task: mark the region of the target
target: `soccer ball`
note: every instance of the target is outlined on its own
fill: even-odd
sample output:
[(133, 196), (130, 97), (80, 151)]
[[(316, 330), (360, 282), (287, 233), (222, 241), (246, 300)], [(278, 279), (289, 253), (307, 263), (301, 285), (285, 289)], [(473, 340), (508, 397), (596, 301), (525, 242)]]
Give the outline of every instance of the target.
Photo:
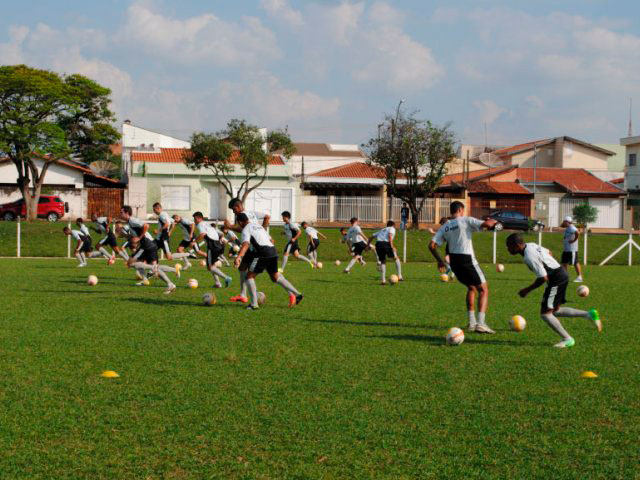
[(393, 285), (397, 284), (399, 280), (399, 278), (397, 275), (393, 274), (389, 277), (390, 284)]
[(451, 327), (447, 333), (446, 337), (446, 341), (448, 345), (456, 346), (462, 344), (464, 341), (465, 336), (463, 330), (457, 327)]
[(222, 262), (219, 260), (214, 263), (214, 266), (219, 269), (220, 268), (222, 267)]
[(497, 264), (496, 266), (496, 270), (498, 273), (502, 273), (503, 272), (505, 268), (503, 264)]
[(522, 332), (526, 327), (526, 321), (522, 316), (518, 315), (513, 315), (509, 323), (512, 330), (518, 332)]
[(93, 286), (94, 286), (98, 283), (98, 279), (97, 276), (93, 275), (89, 275), (88, 279), (87, 280), (88, 285)]
[(447, 282), (449, 281), (449, 277), (446, 273), (442, 273), (440, 276), (440, 280), (443, 282)]
[(200, 264), (202, 267), (206, 267), (207, 264), (205, 260), (201, 260), (200, 263)]
[(577, 292), (578, 296), (583, 297), (587, 297), (589, 294), (589, 288), (585, 285), (581, 285), (577, 288)]
[(336, 266), (340, 266), (341, 265), (341, 261), (340, 260), (336, 260), (335, 263)]
[(198, 281), (195, 279), (192, 278), (188, 280), (188, 287), (192, 289), (194, 289), (198, 288)]
[(236, 253), (238, 253), (240, 251), (240, 247), (238, 245), (234, 245), (233, 247), (233, 251)]
[(258, 292), (257, 295), (257, 301), (259, 305), (263, 305), (266, 301), (266, 295), (263, 293), (265, 292)]
[(113, 265), (115, 263), (116, 259), (115, 257), (110, 257), (108, 261), (108, 265)]
[(205, 306), (209, 306), (213, 305), (217, 303), (217, 300), (214, 294), (210, 293), (205, 293), (202, 298), (203, 303)]
[(321, 262), (317, 262), (316, 264), (316, 268), (321, 269), (323, 268), (323, 264)]

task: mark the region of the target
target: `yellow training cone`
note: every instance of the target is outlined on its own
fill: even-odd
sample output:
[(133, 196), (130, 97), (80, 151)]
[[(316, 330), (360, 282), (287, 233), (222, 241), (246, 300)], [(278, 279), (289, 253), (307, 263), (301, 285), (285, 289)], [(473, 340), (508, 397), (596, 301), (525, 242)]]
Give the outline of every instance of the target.
[(101, 377), (108, 378), (119, 378), (120, 376), (117, 372), (110, 370), (106, 371), (104, 371), (101, 373)]
[(595, 372), (591, 371), (583, 371), (581, 375), (582, 378), (597, 378), (598, 376)]

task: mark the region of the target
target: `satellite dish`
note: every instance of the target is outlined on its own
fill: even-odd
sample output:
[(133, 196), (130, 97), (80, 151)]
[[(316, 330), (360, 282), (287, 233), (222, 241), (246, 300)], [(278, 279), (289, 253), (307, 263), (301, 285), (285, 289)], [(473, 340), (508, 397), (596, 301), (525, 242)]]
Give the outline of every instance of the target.
[(490, 168), (494, 168), (502, 166), (505, 164), (503, 159), (496, 155), (492, 153), (485, 153), (478, 154), (478, 160), (484, 165)]
[(100, 176), (109, 177), (114, 175), (119, 171), (119, 167), (113, 163), (108, 161), (101, 160), (99, 161), (95, 161), (90, 164), (89, 167), (94, 174)]

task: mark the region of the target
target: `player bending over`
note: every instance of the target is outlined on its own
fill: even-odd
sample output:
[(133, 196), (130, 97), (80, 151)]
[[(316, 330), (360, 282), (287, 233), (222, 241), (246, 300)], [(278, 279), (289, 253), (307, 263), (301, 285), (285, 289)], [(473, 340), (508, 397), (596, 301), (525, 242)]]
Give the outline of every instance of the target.
[[(170, 236), (175, 226), (179, 226), (183, 232), (183, 239), (180, 243), (177, 249), (178, 254), (187, 253), (182, 259), (185, 265), (184, 270), (191, 268), (192, 264), (188, 261), (192, 254), (185, 250), (193, 245), (194, 250), (197, 252), (200, 250), (197, 242), (194, 243), (195, 233), (195, 223), (190, 219), (181, 217), (181, 215), (172, 215), (173, 224), (169, 233)], [(192, 256), (195, 258), (195, 255)]]
[(568, 272), (568, 266), (573, 265), (577, 273), (577, 277), (574, 282), (579, 283), (583, 282), (581, 268), (578, 257), (578, 253), (579, 245), (578, 241), (580, 234), (577, 228), (573, 223), (571, 216), (566, 216), (562, 222), (561, 227), (565, 228), (563, 239), (563, 252), (561, 258), (561, 263), (564, 270)]
[[(487, 283), (483, 273), (475, 257), (472, 240), (472, 234), (486, 228), (493, 228), (497, 222), (491, 218), (483, 221), (464, 215), (464, 204), (458, 201), (453, 201), (450, 206), (451, 217), (437, 232), (429, 244), (429, 248), (437, 262), (439, 270), (444, 270), (446, 266), (437, 249), (446, 241), (449, 248), (450, 266), (460, 282), (468, 288), (466, 299), (469, 323), (466, 329), (470, 332), (493, 334), (495, 333), (486, 323), (486, 313), (488, 306), (489, 292)], [(478, 316), (476, 321), (475, 308), (475, 301), (478, 295)]]
[(393, 220), (389, 220), (386, 227), (375, 233), (369, 241), (368, 248), (371, 242), (375, 237), (376, 243), (375, 248), (378, 259), (380, 263), (381, 281), (382, 286), (386, 284), (386, 259), (387, 257), (395, 260), (396, 269), (400, 281), (403, 281), (400, 258), (398, 257), (396, 248), (393, 241), (396, 234), (395, 223)]
[(343, 272), (348, 274), (357, 261), (362, 261), (363, 257), (362, 258), (363, 253), (370, 241), (369, 239), (362, 231), (357, 216), (350, 219), (351, 226), (347, 232), (348, 241), (352, 246), (352, 253), (353, 257)]
[(223, 225), (221, 229), (223, 235), (229, 246), (228, 254), (229, 258), (237, 256), (241, 245), (241, 243), (236, 234), (231, 230)]
[[(236, 224), (232, 225), (228, 220), (224, 220), (224, 227), (237, 233), (241, 233), (244, 229), (237, 222), (237, 217), (240, 213), (244, 213), (250, 223), (262, 226), (266, 231), (268, 228), (270, 220), (270, 215), (266, 212), (246, 211), (241, 200), (237, 198), (234, 198), (229, 201), (228, 206), (236, 216)], [(247, 286), (246, 284), (247, 272), (253, 259), (253, 253), (250, 249), (243, 257), (243, 261), (239, 265), (238, 269), (240, 278), (241, 294), (230, 298), (231, 302), (236, 302), (247, 303)]]
[(238, 213), (236, 219), (242, 230), (241, 240), (242, 246), (235, 260), (235, 266), (239, 268), (248, 252), (253, 251), (248, 269), (246, 282), (250, 292), (251, 302), (247, 309), (258, 310), (257, 287), (255, 281), (256, 276), (266, 270), (273, 282), (278, 284), (289, 293), (289, 307), (299, 304), (303, 300), (303, 296), (283, 275), (278, 272), (278, 258), (277, 251), (265, 229), (261, 225), (251, 222), (245, 213)]
[(85, 253), (89, 254), (92, 250), (90, 237), (87, 237), (78, 230), (72, 230), (68, 227), (64, 227), (63, 231), (66, 236), (72, 236), (77, 242), (76, 246), (74, 250), (74, 255), (79, 261), (78, 267), (86, 267), (86, 260)]
[(318, 237), (322, 237), (325, 241), (328, 238), (325, 236), (316, 229), (312, 227), (304, 220), (301, 225), (305, 232), (307, 236), (308, 241), (307, 248), (307, 252), (316, 267), (318, 264), (318, 258), (317, 254), (320, 242)]
[(219, 278), (223, 279), (227, 288), (232, 283), (232, 277), (225, 274), (215, 265), (219, 258), (224, 252), (224, 246), (220, 239), (219, 234), (216, 228), (204, 221), (204, 215), (200, 212), (195, 212), (193, 216), (198, 232), (198, 236), (194, 239), (193, 243), (197, 243), (204, 240), (207, 246), (207, 255), (206, 260), (207, 264), (207, 268), (211, 273), (214, 278), (216, 288), (221, 288)]
[(165, 212), (164, 212), (160, 203), (156, 202), (153, 206), (153, 211), (158, 217), (158, 228), (156, 231), (156, 236), (154, 240), (158, 248), (162, 250), (168, 260), (179, 259), (183, 259), (189, 257), (190, 253), (183, 252), (172, 254), (170, 247), (170, 234), (173, 230), (173, 219)]
[(314, 269), (314, 262), (305, 256), (300, 254), (300, 250), (298, 240), (303, 232), (297, 223), (291, 221), (291, 214), (287, 210), (281, 213), (284, 223), (283, 234), (287, 236), (287, 243), (284, 250), (281, 270), (283, 273), (287, 264), (290, 253), (295, 257), (308, 263)]
[(94, 214), (91, 217), (95, 227), (94, 230), (100, 234), (105, 235), (98, 243), (99, 251), (104, 255), (108, 253), (104, 247), (106, 245), (110, 246), (114, 253), (107, 258), (109, 258), (108, 263), (110, 265), (114, 263), (116, 258), (115, 255), (116, 253), (126, 261), (130, 258), (126, 251), (118, 246), (116, 237), (111, 227), (112, 223), (111, 217), (105, 216), (99, 217)]
[(602, 329), (602, 323), (597, 310), (592, 308), (588, 311), (560, 306), (566, 302), (565, 296), (569, 278), (567, 273), (553, 257), (548, 250), (534, 243), (525, 243), (521, 235), (516, 233), (510, 235), (507, 239), (507, 249), (513, 255), (520, 254), (528, 268), (536, 275), (536, 280), (530, 285), (517, 292), (523, 299), (532, 291), (547, 283), (543, 296), (541, 307), (541, 318), (563, 339), (554, 347), (561, 348), (567, 348), (575, 345), (575, 341), (564, 328), (557, 317), (581, 317), (591, 320), (600, 333)]

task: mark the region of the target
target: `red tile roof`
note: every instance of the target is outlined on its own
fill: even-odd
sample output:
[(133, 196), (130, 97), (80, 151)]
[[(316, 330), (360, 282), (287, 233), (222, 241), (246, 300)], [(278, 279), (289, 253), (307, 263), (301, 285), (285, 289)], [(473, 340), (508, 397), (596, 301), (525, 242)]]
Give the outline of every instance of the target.
[[(472, 171), (470, 171), (468, 177), (470, 181), (479, 180), (483, 178), (487, 178), (508, 172), (516, 168), (516, 166), (507, 166), (503, 167), (495, 168), (490, 169), (488, 168)], [(449, 185), (454, 183), (458, 183), (458, 184), (463, 182), (463, 173), (457, 173), (443, 176), (442, 185)]]
[(469, 193), (503, 194), (520, 195), (532, 195), (532, 192), (518, 183), (514, 182), (488, 182), (478, 181), (470, 184), (468, 189)]
[(616, 184), (623, 184), (624, 182), (624, 177), (622, 178), (618, 178), (611, 181), (611, 183)]
[[(160, 152), (154, 151), (132, 151), (132, 161), (141, 161), (155, 163), (184, 163), (184, 155), (188, 150), (184, 148), (159, 148)], [(281, 166), (285, 164), (281, 156), (275, 155), (269, 159), (269, 165), (274, 166)], [(240, 163), (238, 152), (233, 152), (231, 157), (228, 163), (236, 164)]]
[[(589, 193), (612, 194), (620, 194), (624, 193), (622, 190), (605, 181), (601, 180), (587, 171), (583, 169), (543, 168), (537, 168), (535, 174), (537, 183), (557, 184), (572, 193)], [(517, 168), (517, 174), (518, 180), (523, 183), (533, 183), (534, 175), (534, 168)]]
[(545, 145), (553, 141), (553, 139), (544, 139), (511, 146), (502, 148), (491, 152), (492, 153), (499, 156), (507, 156), (514, 152), (531, 149), (535, 146), (540, 146)]
[(369, 165), (362, 162), (354, 162), (349, 164), (324, 170), (311, 174), (312, 177), (352, 178), (377, 179), (382, 179), (386, 178), (385, 172), (382, 168)]

